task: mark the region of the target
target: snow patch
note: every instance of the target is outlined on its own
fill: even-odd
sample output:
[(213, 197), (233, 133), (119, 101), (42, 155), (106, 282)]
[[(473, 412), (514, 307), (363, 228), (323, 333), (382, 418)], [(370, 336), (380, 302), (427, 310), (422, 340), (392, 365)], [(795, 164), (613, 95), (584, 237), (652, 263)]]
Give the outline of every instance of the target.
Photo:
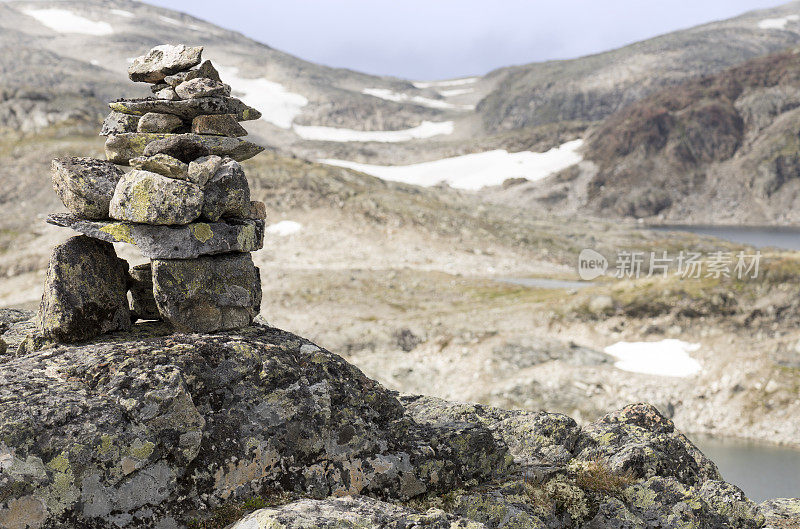
[(458, 189), (477, 190), (486, 186), (499, 185), (508, 178), (522, 177), (532, 181), (541, 179), (581, 161), (582, 157), (577, 151), (584, 142), (579, 139), (567, 143), (543, 153), (528, 152), (510, 153), (504, 150), (497, 150), (402, 166), (389, 166), (373, 165), (334, 159), (322, 160), (323, 163), (349, 168), (388, 180), (423, 186), (433, 186), (443, 181)]
[(432, 108), (443, 109), (474, 110), (474, 105), (458, 105), (450, 103), (446, 101), (428, 98), (416, 95), (412, 96), (407, 94), (395, 92), (389, 89), (375, 88), (366, 88), (362, 90), (363, 94), (368, 95), (386, 100), (405, 103), (405, 102), (412, 103)]
[(758, 24), (758, 27), (762, 29), (785, 29), (786, 25), (791, 21), (796, 21), (800, 20), (800, 15), (790, 15), (780, 18), (770, 18), (761, 20)]
[(472, 84), (478, 81), (480, 79), (477, 77), (471, 77), (467, 78), (439, 81), (420, 81), (411, 83), (416, 87), (421, 88), (441, 87), (454, 86), (459, 86), (463, 85)]
[(175, 26), (181, 26), (184, 24), (180, 21), (169, 17), (159, 15), (159, 19), (162, 21), (168, 24)]
[(272, 224), (265, 229), (267, 233), (283, 237), (299, 232), (304, 227), (300, 223), (288, 220), (284, 220), (279, 222)]
[(619, 369), (631, 372), (670, 377), (687, 377), (697, 374), (702, 370), (698, 361), (691, 357), (689, 353), (699, 350), (700, 344), (690, 343), (675, 339), (665, 339), (657, 342), (619, 342), (605, 348), (604, 352), (618, 359), (614, 366)]
[(102, 22), (93, 21), (78, 15), (68, 10), (52, 8), (53, 9), (27, 9), (22, 12), (34, 18), (42, 24), (55, 31), (62, 33), (75, 33), (99, 36), (112, 34), (114, 31), (111, 25), (106, 22)]
[(294, 125), (294, 130), (301, 138), (309, 140), (344, 142), (382, 142), (386, 143), (403, 142), (412, 140), (429, 138), (435, 136), (452, 134), (455, 125), (452, 121), (438, 122), (423, 121), (419, 126), (408, 129), (393, 131), (363, 131), (350, 129), (318, 126), (308, 126)]
[(111, 13), (116, 15), (119, 16), (127, 18), (134, 18), (135, 16), (134, 14), (128, 11), (123, 10), (119, 9), (111, 9)]
[(475, 92), (473, 88), (467, 88), (465, 89), (460, 89), (440, 90), (439, 93), (444, 97), (451, 97)]
[(221, 76), (231, 86), (234, 93), (247, 104), (262, 112), (262, 119), (284, 129), (290, 129), (295, 118), (301, 113), (301, 109), (308, 104), (308, 99), (301, 95), (287, 91), (281, 84), (262, 78), (243, 78), (238, 76), (239, 69), (235, 67), (226, 67), (215, 65)]

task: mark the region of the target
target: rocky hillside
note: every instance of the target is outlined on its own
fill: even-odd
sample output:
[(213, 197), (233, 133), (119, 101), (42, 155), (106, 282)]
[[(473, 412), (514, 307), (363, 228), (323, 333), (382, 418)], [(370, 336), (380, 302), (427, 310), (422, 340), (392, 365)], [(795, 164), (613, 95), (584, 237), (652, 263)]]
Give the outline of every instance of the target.
[(567, 416), (542, 412), (509, 411), (418, 396), (399, 396), (370, 379), (340, 357), (280, 329), (258, 325), (233, 334), (175, 335), (157, 324), (138, 325), (132, 334), (117, 334), (76, 346), (46, 346), (30, 336), (19, 343), (31, 327), (16, 313), (0, 312), (10, 353), (0, 354), (0, 525), (3, 529), (58, 527), (216, 528), (319, 527), (529, 528), (668, 527), (760, 528), (768, 518), (797, 524), (796, 502), (772, 502), (759, 508), (723, 479), (714, 465), (656, 409), (642, 403), (626, 407), (582, 428)]

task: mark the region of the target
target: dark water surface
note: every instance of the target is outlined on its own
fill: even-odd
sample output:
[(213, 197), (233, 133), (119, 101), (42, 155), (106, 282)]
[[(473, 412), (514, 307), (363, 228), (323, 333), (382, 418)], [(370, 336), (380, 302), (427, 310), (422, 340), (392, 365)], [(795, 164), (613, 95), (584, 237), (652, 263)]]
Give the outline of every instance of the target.
[(716, 463), (725, 481), (739, 486), (752, 501), (759, 502), (772, 498), (788, 497), (793, 498), (800, 497), (800, 450), (741, 440), (692, 435), (691, 439), (706, 456)]
[(788, 250), (800, 250), (800, 228), (790, 227), (766, 227), (690, 225), (677, 225), (671, 226), (666, 225), (662, 226), (650, 226), (646, 228), (658, 231), (680, 231), (711, 236), (736, 243), (749, 245), (757, 248), (772, 247)]

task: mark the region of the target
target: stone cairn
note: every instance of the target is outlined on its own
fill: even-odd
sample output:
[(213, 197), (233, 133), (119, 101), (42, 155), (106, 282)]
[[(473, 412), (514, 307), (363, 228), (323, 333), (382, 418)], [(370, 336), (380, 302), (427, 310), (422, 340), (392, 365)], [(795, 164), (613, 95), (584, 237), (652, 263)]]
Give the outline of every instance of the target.
[[(135, 320), (164, 320), (180, 331), (210, 332), (240, 328), (250, 324), (259, 311), (261, 299), (260, 277), (249, 253), (262, 248), (266, 213), (264, 203), (251, 201), (248, 182), (239, 162), (254, 156), (264, 149), (241, 138), (248, 133), (238, 122), (260, 118), (260, 113), (234, 97), (210, 61), (201, 62), (202, 47), (163, 45), (134, 60), (128, 71), (132, 81), (151, 83), (154, 98), (114, 101), (102, 128), (107, 160), (71, 157), (55, 159), (52, 164), (53, 186), (70, 213), (48, 215), (47, 222), (82, 232), (55, 249), (50, 260), (39, 316), (40, 331), (46, 338), (66, 342), (88, 339), (108, 331), (129, 330)], [(114, 253), (113, 242), (134, 244), (151, 263), (131, 268)], [(126, 173), (119, 165), (133, 168)]]

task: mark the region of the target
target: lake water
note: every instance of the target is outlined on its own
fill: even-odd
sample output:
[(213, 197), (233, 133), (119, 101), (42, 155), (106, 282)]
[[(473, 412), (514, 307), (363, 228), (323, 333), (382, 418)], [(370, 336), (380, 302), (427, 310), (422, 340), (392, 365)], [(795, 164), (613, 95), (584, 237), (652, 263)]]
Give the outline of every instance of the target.
[(752, 501), (759, 502), (772, 498), (788, 497), (793, 498), (800, 497), (800, 450), (734, 439), (715, 438), (704, 436), (694, 435), (690, 438), (706, 456), (716, 463), (725, 481), (739, 486)]
[(498, 278), (495, 280), (505, 283), (513, 284), (527, 287), (551, 289), (575, 289), (596, 286), (590, 282), (564, 280), (544, 278), (519, 278), (507, 277), (505, 278)]
[(647, 226), (647, 229), (658, 231), (680, 231), (711, 236), (736, 243), (749, 245), (757, 248), (772, 247), (789, 250), (800, 250), (800, 228), (786, 227), (713, 226), (705, 225), (669, 226), (664, 224), (663, 226)]

